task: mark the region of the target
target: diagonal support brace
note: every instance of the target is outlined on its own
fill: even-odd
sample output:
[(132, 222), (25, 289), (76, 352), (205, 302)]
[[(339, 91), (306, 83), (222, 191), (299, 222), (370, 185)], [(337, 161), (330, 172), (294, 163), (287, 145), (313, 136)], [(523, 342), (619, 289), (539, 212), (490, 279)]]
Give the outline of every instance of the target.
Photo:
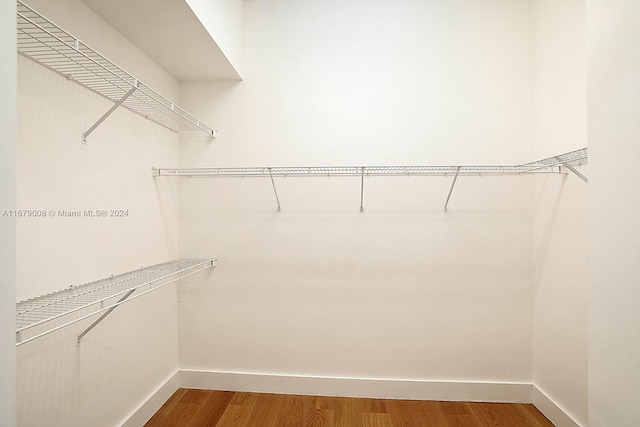
[(360, 213), (364, 213), (363, 203), (364, 189), (364, 172), (365, 168), (363, 167), (361, 167), (361, 186), (360, 209)]
[(136, 80), (133, 87), (119, 100), (95, 123), (85, 132), (83, 134), (82, 143), (85, 144), (87, 143), (86, 140), (89, 135), (110, 115), (119, 107), (123, 104), (123, 102), (131, 96), (138, 88), (138, 81)]
[(136, 289), (132, 289), (126, 293), (116, 304), (110, 308), (97, 319), (88, 327), (84, 331), (78, 335), (77, 342), (78, 346), (80, 343), (82, 338), (96, 326), (114, 310), (119, 306), (119, 304), (131, 296)]
[(458, 177), (460, 170), (461, 167), (459, 165), (456, 169), (456, 173), (455, 175), (451, 186), (446, 200), (444, 208), (444, 212), (448, 212), (448, 206), (452, 193)]
[[(588, 178), (571, 165), (568, 163), (562, 163), (565, 167), (581, 179), (586, 183), (588, 183)], [(562, 162), (562, 160), (559, 156), (555, 158), (559, 161)]]
[(271, 170), (271, 168), (269, 168), (269, 173), (272, 184), (272, 185), (277, 203), (277, 212), (281, 212), (281, 206), (279, 200), (279, 199), (276, 188), (275, 183)]

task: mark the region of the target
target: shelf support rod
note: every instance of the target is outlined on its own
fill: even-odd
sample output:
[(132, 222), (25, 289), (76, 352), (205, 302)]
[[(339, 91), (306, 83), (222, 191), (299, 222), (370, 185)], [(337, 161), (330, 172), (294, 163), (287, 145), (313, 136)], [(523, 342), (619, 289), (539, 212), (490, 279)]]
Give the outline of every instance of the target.
[(275, 183), (271, 170), (271, 168), (268, 168), (269, 174), (272, 184), (277, 203), (277, 212), (281, 212), (281, 206), (279, 200), (279, 199), (276, 188)]
[(85, 144), (87, 143), (86, 139), (101, 123), (119, 107), (123, 104), (123, 102), (131, 96), (138, 88), (138, 81), (136, 80), (133, 87), (119, 100), (95, 123), (85, 132), (83, 134), (82, 143)]
[(452, 193), (458, 177), (460, 170), (460, 166), (456, 167), (456, 172), (451, 186), (446, 200), (444, 208), (444, 212), (448, 212), (448, 206)]
[(78, 335), (77, 342), (78, 346), (80, 343), (82, 338), (96, 326), (114, 310), (125, 300), (131, 296), (136, 289), (132, 289), (122, 296), (115, 305), (110, 308), (97, 319), (88, 327), (84, 331)]
[[(581, 179), (586, 183), (588, 183), (588, 178), (571, 165), (568, 163), (563, 163), (565, 162), (561, 163), (569, 170)], [(555, 158), (559, 161), (562, 162), (562, 160), (559, 156)]]
[(360, 208), (360, 213), (364, 213), (363, 203), (364, 187), (364, 172), (365, 168), (363, 167), (361, 167), (361, 181)]

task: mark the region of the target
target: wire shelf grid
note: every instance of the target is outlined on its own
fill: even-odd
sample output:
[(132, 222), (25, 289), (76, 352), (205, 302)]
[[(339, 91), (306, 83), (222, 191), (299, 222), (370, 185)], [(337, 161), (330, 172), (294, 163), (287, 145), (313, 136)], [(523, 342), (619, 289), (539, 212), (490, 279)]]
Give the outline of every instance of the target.
[(301, 176), (436, 176), (461, 175), (516, 175), (532, 173), (560, 173), (560, 165), (566, 164), (587, 163), (587, 148), (526, 164), (513, 166), (338, 166), (316, 167), (250, 167), (228, 168), (208, 168), (154, 169), (154, 175), (159, 176), (200, 177), (274, 177)]
[(529, 163), (519, 166), (521, 168), (525, 169), (524, 173), (534, 172), (542, 169), (551, 168), (555, 166), (564, 165), (586, 164), (588, 160), (588, 148), (584, 148), (578, 150)]
[[(147, 288), (146, 292), (158, 289), (179, 279), (213, 266), (215, 259), (185, 259), (171, 261), (117, 275), (19, 302), (16, 305), (16, 344), (20, 345), (73, 323), (107, 310), (120, 304), (134, 291)], [(114, 300), (120, 296), (121, 300), (114, 304)]]
[[(215, 131), (175, 104), (152, 89), (72, 35), (52, 22), (24, 3), (17, 0), (17, 41), (18, 53), (71, 80), (115, 103), (123, 99), (121, 106), (177, 133), (181, 128), (201, 130), (214, 137)], [(126, 96), (132, 88), (136, 88), (131, 95)]]

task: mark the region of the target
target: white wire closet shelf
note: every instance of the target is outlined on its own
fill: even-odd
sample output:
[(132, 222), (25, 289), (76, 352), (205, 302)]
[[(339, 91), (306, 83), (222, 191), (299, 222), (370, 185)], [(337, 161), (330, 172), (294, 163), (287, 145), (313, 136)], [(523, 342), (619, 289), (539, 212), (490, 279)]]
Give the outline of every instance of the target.
[[(183, 259), (171, 261), (113, 276), (16, 303), (16, 346), (21, 345), (83, 320), (103, 314), (77, 336), (78, 344), (84, 336), (116, 308), (124, 303), (204, 270), (215, 266), (215, 258), (208, 259)], [(136, 295), (132, 296), (137, 291)]]
[(561, 173), (560, 166), (564, 165), (583, 164), (587, 162), (587, 148), (521, 165), (511, 166), (337, 166), (315, 167), (254, 167), (220, 168), (153, 168), (153, 176), (204, 177), (260, 177), (317, 176), (386, 176), (418, 176), (475, 175), (517, 175), (531, 173)]
[(203, 123), (171, 101), (161, 95), (57, 25), (24, 3), (17, 0), (17, 45), (18, 53), (75, 82), (113, 102), (114, 106), (106, 113), (89, 129), (83, 134), (83, 140), (116, 109), (121, 106), (175, 132), (184, 129), (202, 130), (215, 138), (216, 131)]
[(192, 177), (270, 177), (277, 204), (277, 212), (282, 211), (275, 183), (274, 177), (354, 176), (360, 177), (360, 212), (364, 212), (364, 176), (454, 176), (444, 207), (444, 211), (448, 212), (448, 205), (458, 176), (509, 175), (518, 175), (540, 173), (562, 173), (563, 166), (587, 183), (587, 178), (573, 166), (580, 164), (586, 164), (588, 159), (587, 147), (574, 151), (516, 166), (339, 166), (317, 167), (250, 167), (228, 168), (188, 168), (184, 169), (152, 168), (153, 176)]

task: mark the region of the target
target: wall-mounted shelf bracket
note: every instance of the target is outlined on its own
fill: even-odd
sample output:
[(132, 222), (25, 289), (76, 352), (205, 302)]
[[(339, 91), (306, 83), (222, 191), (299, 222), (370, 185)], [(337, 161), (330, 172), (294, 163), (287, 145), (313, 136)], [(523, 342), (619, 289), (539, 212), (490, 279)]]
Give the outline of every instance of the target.
[[(16, 347), (99, 314), (101, 315), (77, 336), (78, 345), (84, 337), (120, 305), (194, 274), (215, 266), (216, 257), (207, 259), (185, 259), (172, 261), (144, 268), (66, 289), (17, 303), (16, 308)], [(131, 296), (138, 290), (138, 295)]]
[(559, 160), (558, 161), (562, 162), (562, 165), (581, 179), (586, 183), (588, 183), (588, 178), (583, 174), (571, 165), (571, 164), (563, 162), (563, 161), (559, 155), (558, 157), (555, 157)]
[(99, 119), (85, 132), (83, 134), (82, 139), (82, 143), (85, 144), (87, 143), (86, 139), (99, 125), (119, 107), (123, 104), (125, 100), (129, 98), (138, 88), (138, 82), (139, 81), (135, 80), (133, 87), (121, 98)]
[(269, 168), (269, 174), (274, 192), (277, 204), (277, 212), (281, 212), (281, 207), (275, 184), (275, 182), (273, 176), (271, 172), (271, 168)]
[(114, 310), (123, 302), (131, 296), (135, 291), (135, 289), (132, 289), (119, 299), (115, 305), (114, 305), (105, 312), (88, 327), (82, 332), (78, 335), (77, 340), (77, 344), (80, 344), (82, 338), (103, 320)]
[(444, 212), (448, 212), (448, 206), (450, 199), (460, 171), (461, 166), (458, 166), (455, 173), (452, 184), (449, 191), (445, 204), (444, 208)]
[(365, 168), (363, 167), (361, 167), (361, 181), (360, 208), (360, 213), (364, 213), (363, 203), (364, 187), (364, 177), (365, 171), (364, 173)]

